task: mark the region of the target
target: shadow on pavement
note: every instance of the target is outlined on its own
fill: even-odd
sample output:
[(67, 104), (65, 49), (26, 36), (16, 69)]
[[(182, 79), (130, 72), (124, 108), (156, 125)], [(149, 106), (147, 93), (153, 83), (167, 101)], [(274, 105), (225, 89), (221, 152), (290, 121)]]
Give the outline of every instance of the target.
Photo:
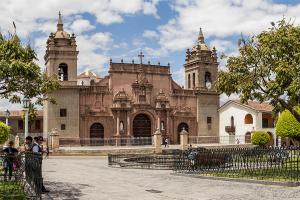
[(87, 187), (90, 187), (90, 185), (84, 184), (73, 184), (65, 182), (61, 182), (45, 181), (44, 184), (46, 188), (46, 189), (50, 190), (50, 192), (45, 194), (43, 194), (43, 200), (61, 199), (66, 200), (79, 200), (80, 198), (83, 194), (81, 191), (83, 189)]

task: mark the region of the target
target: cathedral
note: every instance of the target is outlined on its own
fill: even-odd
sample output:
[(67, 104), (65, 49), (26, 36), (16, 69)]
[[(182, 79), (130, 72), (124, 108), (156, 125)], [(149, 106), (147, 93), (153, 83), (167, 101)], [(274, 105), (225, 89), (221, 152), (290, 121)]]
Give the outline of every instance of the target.
[(49, 133), (56, 128), (61, 138), (72, 138), (76, 139), (89, 138), (130, 138), (151, 137), (158, 128), (161, 132), (163, 138), (168, 138), (171, 144), (176, 144), (180, 142), (179, 134), (182, 129), (186, 130), (190, 136), (219, 136), (219, 118), (218, 114), (219, 102), (219, 95), (214, 86), (217, 75), (218, 67), (217, 56), (215, 48), (211, 50), (205, 43), (201, 28), (195, 45), (191, 50), (187, 48), (184, 67), (185, 73), (185, 86), (181, 87), (172, 78), (170, 71), (171, 65), (164, 66), (157, 64), (143, 63), (143, 53), (139, 53), (139, 62), (124, 63), (122, 59), (118, 63), (110, 59), (108, 75), (104, 77), (100, 77), (96, 74), (90, 71), (77, 75), (77, 57), (80, 52), (77, 50), (76, 35), (67, 33), (64, 29), (60, 13), (56, 33), (51, 33), (47, 41), (46, 53), (44, 57), (47, 75), (51, 76), (55, 75), (59, 78), (60, 88), (48, 96), (56, 98), (56, 105), (45, 101), (43, 115), (43, 133)]

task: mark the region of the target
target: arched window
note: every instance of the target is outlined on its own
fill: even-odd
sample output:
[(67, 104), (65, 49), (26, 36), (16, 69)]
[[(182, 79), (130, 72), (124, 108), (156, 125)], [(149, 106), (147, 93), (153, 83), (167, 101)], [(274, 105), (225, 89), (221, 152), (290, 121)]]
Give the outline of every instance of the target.
[(166, 105), (165, 104), (161, 104), (161, 109), (165, 109), (166, 107)]
[(191, 85), (190, 80), (191, 82), (190, 78), (190, 74), (188, 74), (188, 89), (191, 88)]
[(193, 88), (195, 88), (195, 73), (193, 73), (192, 78), (193, 84)]
[(211, 74), (210, 72), (205, 72), (205, 87), (209, 89), (210, 89), (212, 83)]
[(93, 80), (90, 80), (90, 85), (94, 85), (95, 84), (95, 80), (91, 79)]
[(244, 123), (247, 124), (253, 124), (253, 118), (251, 114), (247, 114), (244, 119)]
[(235, 117), (231, 116), (231, 127), (235, 126), (234, 125), (234, 118)]
[(68, 79), (68, 65), (65, 63), (60, 63), (62, 64), (59, 64), (58, 72), (59, 78), (59, 80), (63, 81), (67, 81)]

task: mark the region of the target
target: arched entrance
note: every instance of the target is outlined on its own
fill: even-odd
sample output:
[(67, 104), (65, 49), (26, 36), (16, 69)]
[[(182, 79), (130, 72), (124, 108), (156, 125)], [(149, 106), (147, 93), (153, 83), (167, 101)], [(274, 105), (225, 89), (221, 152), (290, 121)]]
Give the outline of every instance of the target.
[(151, 137), (151, 121), (149, 117), (145, 114), (139, 114), (134, 118), (133, 123), (133, 136), (136, 137)]
[(270, 138), (270, 140), (267, 144), (267, 146), (274, 146), (274, 138), (272, 133), (270, 132), (266, 132), (269, 134)]
[(180, 143), (180, 133), (183, 129), (184, 127), (185, 131), (189, 132), (189, 127), (187, 123), (182, 122), (182, 123), (179, 124), (177, 130), (177, 141), (179, 145)]
[(246, 143), (251, 143), (251, 132), (247, 132), (245, 135), (245, 143), (248, 144)]
[(90, 144), (93, 145), (103, 145), (104, 143), (104, 128), (102, 124), (100, 123), (95, 123), (91, 125), (90, 130), (90, 139), (91, 137)]

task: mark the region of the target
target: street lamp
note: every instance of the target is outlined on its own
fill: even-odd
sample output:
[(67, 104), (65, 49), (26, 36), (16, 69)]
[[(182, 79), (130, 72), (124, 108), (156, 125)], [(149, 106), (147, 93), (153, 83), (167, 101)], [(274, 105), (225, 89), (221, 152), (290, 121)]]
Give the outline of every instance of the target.
[(8, 125), (8, 120), (10, 116), (10, 113), (8, 109), (5, 111), (6, 125)]
[(25, 139), (28, 135), (28, 116), (30, 101), (30, 99), (26, 97), (24, 97), (23, 101), (23, 105), (25, 112)]

